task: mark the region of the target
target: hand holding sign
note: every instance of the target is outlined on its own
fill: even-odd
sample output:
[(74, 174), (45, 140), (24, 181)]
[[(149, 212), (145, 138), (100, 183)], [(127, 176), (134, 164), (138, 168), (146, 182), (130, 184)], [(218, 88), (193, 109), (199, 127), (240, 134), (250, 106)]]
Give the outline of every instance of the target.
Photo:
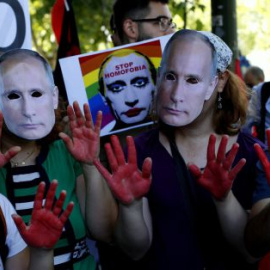
[(28, 5), (28, 1), (24, 0), (15, 1), (5, 0), (0, 0), (0, 18), (3, 18), (0, 22), (0, 29), (6, 29), (1, 33), (0, 46), (0, 51), (7, 51), (16, 48), (24, 48), (31, 49), (32, 47), (31, 42), (31, 36), (30, 17)]

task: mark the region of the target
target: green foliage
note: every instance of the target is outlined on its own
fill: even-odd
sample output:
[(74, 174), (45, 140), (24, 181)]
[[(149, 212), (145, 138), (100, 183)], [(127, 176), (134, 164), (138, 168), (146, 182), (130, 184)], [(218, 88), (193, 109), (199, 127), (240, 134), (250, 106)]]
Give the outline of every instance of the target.
[[(113, 47), (110, 39), (109, 24), (109, 20), (111, 13), (114, 0), (73, 0), (72, 4), (74, 10), (77, 27), (82, 53)], [(55, 0), (49, 0), (44, 1), (34, 0), (30, 0), (30, 10), (32, 30), (32, 39), (34, 48), (48, 59), (53, 67), (54, 65), (58, 46), (51, 26), (51, 17), (50, 13)], [(175, 0), (170, 2), (170, 8), (174, 18), (174, 20), (180, 28), (186, 27), (200, 30), (205, 27), (205, 23), (200, 19), (204, 16), (199, 15), (205, 11), (205, 5), (201, 4), (202, 0), (184, 1)]]
[(42, 54), (51, 62), (55, 57), (55, 52), (57, 46), (55, 42), (55, 38), (52, 32), (51, 25), (51, 21), (50, 10), (54, 1), (52, 0), (45, 1), (30, 1), (30, 14), (32, 30), (32, 37), (33, 47)]
[(268, 40), (270, 35), (270, 18), (269, 13), (267, 8), (270, 2), (267, 0), (252, 1), (238, 0), (237, 3), (237, 14), (238, 22), (237, 20), (238, 34), (238, 44), (242, 54), (246, 55), (250, 53), (253, 49), (265, 51), (270, 48)]
[[(73, 5), (82, 53), (104, 49), (112, 47), (110, 39), (109, 24), (109, 20), (112, 10), (114, 0), (73, 0)], [(268, 37), (270, 36), (270, 18), (267, 7), (269, 0), (260, 0), (256, 1), (250, 0), (235, 0), (237, 5), (237, 24), (238, 46), (244, 56), (252, 52), (257, 51), (264, 51), (269, 49)], [(46, 57), (54, 68), (58, 45), (51, 27), (51, 17), (50, 13), (55, 0), (47, 0), (43, 1), (37, 0), (30, 0), (29, 3), (31, 19), (33, 48)], [(184, 28), (211, 31), (211, 0), (170, 0), (170, 9), (172, 13), (174, 22), (176, 22), (178, 28)]]
[(99, 49), (103, 49), (107, 48), (111, 46), (109, 38), (109, 21), (110, 15), (112, 11), (113, 0), (101, 0), (97, 1), (89, 0), (86, 1), (82, 0), (76, 0), (78, 1), (73, 1), (73, 5), (76, 18), (78, 33), (81, 45), (82, 52), (95, 51)]
[[(73, 0), (73, 4), (77, 25), (78, 32), (82, 53), (113, 47), (110, 39), (109, 24), (109, 20), (114, 0)], [(269, 48), (269, 44), (265, 37), (270, 37), (270, 18), (266, 8), (268, 0), (253, 1), (237, 0), (238, 45), (243, 54), (247, 54), (255, 48), (262, 50)], [(44, 1), (34, 0), (30, 0), (30, 12), (31, 18), (33, 47), (47, 58), (54, 67), (54, 64), (58, 45), (57, 45), (54, 34), (51, 27), (51, 18), (50, 13), (55, 0), (48, 0)], [(211, 31), (211, 21), (210, 0), (170, 0), (170, 8), (174, 20), (179, 28), (185, 28)]]
[[(82, 53), (106, 48), (112, 46), (108, 38), (109, 34), (109, 19), (111, 12), (111, 8), (114, 0), (73, 0), (72, 4), (74, 11)], [(51, 0), (42, 1), (36, 0), (30, 0), (30, 11), (32, 30), (32, 40), (34, 49), (45, 56), (53, 66), (54, 66), (58, 45), (56, 42), (54, 34), (51, 25), (51, 16), (50, 12), (55, 1)]]
[(175, 0), (170, 2), (170, 9), (172, 13), (174, 18), (178, 21), (178, 26), (181, 28), (188, 28), (197, 30), (201, 30), (204, 28), (205, 22), (202, 21), (200, 16), (199, 14), (204, 12), (206, 8), (206, 4), (202, 4), (202, 0), (187, 0), (183, 1)]

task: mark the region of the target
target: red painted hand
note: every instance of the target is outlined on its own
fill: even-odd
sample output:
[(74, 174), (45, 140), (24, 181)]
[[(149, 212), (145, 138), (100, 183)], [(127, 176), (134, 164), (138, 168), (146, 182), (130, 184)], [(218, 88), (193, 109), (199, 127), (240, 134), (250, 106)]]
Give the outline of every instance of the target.
[(99, 154), (99, 150), (100, 130), (102, 119), (102, 112), (100, 111), (98, 112), (96, 122), (94, 126), (93, 123), (91, 113), (88, 104), (84, 104), (84, 117), (77, 102), (74, 101), (73, 108), (69, 105), (67, 109), (67, 114), (69, 119), (71, 134), (72, 132), (72, 139), (66, 134), (61, 132), (59, 135), (65, 143), (68, 149), (75, 159), (81, 162), (92, 164), (93, 160), (97, 158)]
[(258, 270), (269, 270), (270, 268), (270, 252), (268, 252), (260, 261), (259, 263)]
[[(0, 150), (0, 168), (1, 168), (15, 156), (21, 149), (19, 146), (13, 146), (15, 147), (11, 147), (4, 155)], [(1, 111), (0, 112), (0, 140), (2, 136), (3, 119), (3, 115)], [(0, 141), (1, 144), (1, 139)]]
[(135, 199), (139, 199), (145, 195), (148, 191), (150, 187), (151, 181), (151, 174), (152, 162), (150, 158), (146, 158), (143, 164), (141, 173), (138, 169), (137, 164), (136, 150), (133, 138), (129, 135), (127, 138), (128, 158), (128, 162), (126, 163), (123, 151), (117, 136), (111, 136), (111, 144), (106, 144), (105, 148), (108, 159), (112, 171), (112, 175), (106, 170), (98, 160), (95, 160), (94, 163), (99, 171), (107, 181), (109, 186), (113, 193), (119, 201), (123, 203), (128, 204), (132, 203)]
[(209, 142), (207, 152), (207, 165), (202, 173), (197, 166), (193, 164), (188, 165), (189, 169), (196, 179), (199, 184), (209, 191), (216, 200), (223, 200), (227, 195), (231, 189), (234, 180), (238, 173), (244, 165), (246, 161), (245, 159), (241, 159), (234, 168), (231, 168), (233, 162), (238, 151), (239, 145), (235, 143), (226, 157), (226, 148), (228, 141), (228, 136), (226, 135), (222, 136), (217, 155), (217, 158), (215, 155), (215, 147), (216, 137), (212, 134), (209, 139)]
[[(259, 144), (255, 143), (254, 146), (256, 153), (263, 166), (266, 176), (269, 186), (270, 184), (270, 163), (265, 153)], [(270, 129), (267, 129), (266, 132), (268, 144), (268, 149), (270, 149)]]
[(19, 215), (12, 215), (14, 221), (22, 237), (26, 243), (30, 246), (38, 248), (45, 248), (49, 249), (53, 248), (56, 243), (61, 235), (63, 227), (69, 216), (73, 208), (73, 202), (69, 203), (65, 211), (61, 214), (62, 209), (66, 196), (66, 192), (64, 191), (61, 192), (58, 200), (54, 203), (53, 203), (57, 186), (57, 181), (52, 181), (46, 197), (45, 205), (46, 206), (42, 207), (42, 203), (45, 189), (45, 183), (43, 182), (40, 183), (35, 197), (34, 206), (31, 219), (29, 226), (26, 226), (22, 219)]

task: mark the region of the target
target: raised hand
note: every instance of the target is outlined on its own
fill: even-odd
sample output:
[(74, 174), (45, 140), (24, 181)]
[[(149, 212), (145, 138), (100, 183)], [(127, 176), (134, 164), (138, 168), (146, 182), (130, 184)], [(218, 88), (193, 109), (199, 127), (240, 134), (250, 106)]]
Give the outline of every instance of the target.
[(268, 252), (259, 262), (258, 270), (269, 270), (270, 268), (270, 252)]
[(98, 112), (95, 125), (93, 123), (91, 113), (88, 104), (84, 104), (83, 109), (85, 114), (83, 115), (77, 102), (73, 102), (73, 108), (69, 105), (67, 109), (67, 114), (69, 119), (71, 134), (72, 132), (72, 139), (66, 134), (62, 132), (59, 135), (65, 143), (68, 149), (75, 159), (79, 161), (84, 163), (93, 164), (93, 160), (97, 158), (99, 154), (99, 150), (100, 130), (102, 119), (102, 112), (100, 111)]
[(188, 166), (191, 172), (194, 176), (199, 184), (209, 191), (216, 200), (223, 200), (227, 195), (231, 189), (234, 180), (238, 173), (244, 165), (246, 161), (245, 159), (241, 159), (234, 168), (231, 168), (233, 162), (238, 151), (239, 145), (236, 143), (234, 143), (230, 151), (226, 157), (226, 148), (228, 141), (228, 136), (226, 135), (222, 136), (217, 155), (217, 158), (215, 154), (215, 149), (216, 137), (212, 134), (209, 139), (208, 147), (207, 152), (207, 163), (205, 168), (203, 172), (194, 164), (189, 164)]
[[(270, 163), (265, 153), (261, 147), (257, 142), (256, 144), (254, 144), (255, 151), (257, 155), (263, 166), (266, 176), (269, 186), (270, 184)], [(269, 151), (270, 149), (270, 129), (267, 129), (266, 131), (268, 146)]]
[[(0, 150), (0, 168), (1, 168), (15, 156), (21, 149), (19, 146), (16, 146), (12, 147), (7, 151), (3, 154)], [(2, 135), (3, 119), (3, 115), (1, 111), (0, 112), (0, 138), (1, 139)], [(1, 142), (1, 140), (0, 140), (0, 144)]]
[(66, 192), (64, 191), (61, 192), (58, 200), (54, 203), (55, 192), (57, 187), (57, 181), (52, 181), (46, 197), (45, 205), (43, 208), (42, 203), (45, 190), (45, 183), (43, 182), (40, 183), (35, 197), (34, 206), (32, 213), (31, 219), (27, 227), (20, 216), (16, 214), (12, 215), (14, 221), (22, 237), (27, 244), (32, 247), (41, 248), (52, 249), (60, 237), (65, 223), (70, 215), (73, 208), (73, 202), (69, 203), (65, 211), (61, 213), (62, 209), (66, 196)]
[(117, 136), (113, 135), (111, 138), (111, 144), (109, 143), (105, 144), (105, 149), (109, 163), (111, 168), (112, 174), (107, 171), (98, 160), (93, 161), (99, 171), (107, 181), (110, 188), (117, 199), (122, 203), (127, 204), (131, 204), (135, 199), (139, 199), (145, 195), (148, 191), (150, 187), (151, 181), (151, 174), (152, 162), (150, 158), (146, 158), (143, 164), (142, 168), (142, 172), (138, 171), (137, 162), (136, 150), (133, 138), (131, 136), (127, 136), (128, 161), (126, 163), (125, 159), (124, 154)]

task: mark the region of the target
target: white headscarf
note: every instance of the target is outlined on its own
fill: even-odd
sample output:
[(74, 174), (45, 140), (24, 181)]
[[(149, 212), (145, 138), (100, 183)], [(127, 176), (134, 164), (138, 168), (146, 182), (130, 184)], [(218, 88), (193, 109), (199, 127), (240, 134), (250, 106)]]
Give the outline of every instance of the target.
[(217, 56), (217, 69), (222, 72), (224, 72), (232, 61), (232, 56), (233, 54), (231, 50), (228, 46), (221, 38), (214, 34), (210, 32), (202, 31), (197, 31), (200, 33), (206, 37), (207, 37), (210, 43), (214, 46)]

